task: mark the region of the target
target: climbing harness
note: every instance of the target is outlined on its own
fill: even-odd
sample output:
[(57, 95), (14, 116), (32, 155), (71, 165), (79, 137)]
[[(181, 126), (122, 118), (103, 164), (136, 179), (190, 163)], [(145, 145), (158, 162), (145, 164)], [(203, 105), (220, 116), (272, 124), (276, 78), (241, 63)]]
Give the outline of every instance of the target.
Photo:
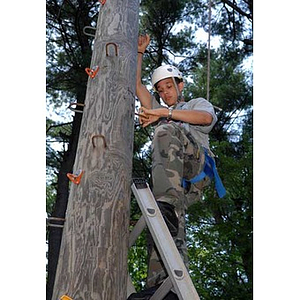
[(190, 184), (194, 184), (199, 182), (205, 178), (207, 176), (212, 180), (214, 177), (215, 181), (215, 188), (218, 194), (219, 198), (223, 198), (225, 196), (226, 192), (218, 173), (216, 167), (214, 159), (210, 156), (208, 154), (206, 149), (204, 149), (205, 151), (205, 161), (203, 171), (201, 172), (193, 178), (189, 180), (188, 180), (184, 178), (182, 180), (182, 184), (183, 188), (187, 189), (189, 185)]

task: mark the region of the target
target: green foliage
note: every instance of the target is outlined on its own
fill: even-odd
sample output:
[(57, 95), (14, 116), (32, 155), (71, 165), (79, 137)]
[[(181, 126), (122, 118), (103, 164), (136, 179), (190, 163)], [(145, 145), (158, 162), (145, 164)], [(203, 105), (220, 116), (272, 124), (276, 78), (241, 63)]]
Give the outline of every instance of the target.
[(46, 187), (46, 209), (47, 213), (51, 212), (53, 209), (54, 204), (55, 206), (56, 191), (55, 186), (51, 184), (47, 184)]
[(92, 38), (83, 34), (83, 28), (86, 26), (92, 26), (95, 22), (97, 7), (97, 1), (78, 1), (78, 3), (60, 3), (55, 0), (47, 0), (47, 79), (47, 92), (49, 96), (49, 100), (60, 105), (65, 101), (72, 99), (77, 99), (78, 94), (85, 93), (87, 78), (84, 69), (90, 65), (92, 50)]
[(188, 222), (189, 251), (191, 266), (190, 266), (192, 277), (200, 294), (206, 299), (251, 299), (252, 289), (252, 216), (253, 212), (252, 201), (252, 144), (250, 140), (244, 139), (238, 143), (220, 142), (215, 151), (220, 162), (219, 172), (228, 193), (224, 199), (217, 199), (212, 185), (205, 191), (203, 201), (199, 202), (189, 209)]
[(190, 48), (197, 46), (193, 41), (193, 31), (191, 26), (185, 26), (176, 34), (172, 32), (174, 26), (182, 22), (184, 19), (186, 13), (185, 9), (188, 1), (179, 0), (173, 1), (170, 0), (156, 1), (143, 0), (141, 4), (140, 31), (143, 32), (147, 32), (151, 37), (151, 42), (150, 47), (147, 51), (152, 63), (147, 65), (152, 69), (159, 66), (164, 62), (170, 62), (168, 55), (171, 54), (182, 54)]
[(131, 277), (133, 283), (137, 291), (141, 290), (145, 287), (147, 275), (147, 255), (146, 236), (146, 232), (144, 231), (139, 237), (136, 242), (134, 246), (133, 246), (129, 249), (128, 258), (128, 271)]
[[(47, 0), (46, 5), (47, 11), (46, 44), (47, 66), (46, 70), (47, 88), (47, 104), (58, 111), (62, 121), (58, 122), (47, 118), (46, 126), (47, 140), (46, 148), (47, 158), (47, 184), (53, 184), (56, 188), (57, 174), (61, 168), (63, 160), (66, 160), (68, 150), (72, 141), (79, 130), (73, 130), (73, 122), (68, 122), (70, 118), (66, 111), (66, 105), (73, 102), (84, 103), (87, 80), (87, 76), (84, 69), (90, 65), (92, 50), (92, 38), (83, 34), (83, 28), (86, 26), (93, 26), (95, 24), (99, 2), (95, 0), (91, 1), (77, 1), (69, 2), (54, 0)], [(52, 211), (53, 205), (47, 205), (47, 211), (50, 215)], [(47, 202), (49, 197), (52, 198), (47, 194)], [(66, 121), (62, 118), (68, 117)], [(63, 192), (67, 194), (68, 190)]]
[(134, 142), (133, 165), (133, 177), (140, 178), (145, 178), (145, 179), (149, 178), (151, 171), (151, 155), (149, 146), (148, 146), (151, 141), (151, 130), (140, 127), (142, 126), (136, 125), (135, 129), (134, 138)]
[[(233, 2), (231, 6), (224, 6), (224, 1), (214, 7), (215, 10), (220, 8), (219, 13), (218, 14), (214, 14), (215, 16), (212, 21), (212, 33), (220, 35), (225, 39), (232, 42), (236, 41), (240, 41), (245, 39), (245, 35), (248, 39), (252, 39), (252, 5), (252, 1), (246, 1), (238, 0)], [(220, 10), (221, 5), (223, 5), (223, 9)]]

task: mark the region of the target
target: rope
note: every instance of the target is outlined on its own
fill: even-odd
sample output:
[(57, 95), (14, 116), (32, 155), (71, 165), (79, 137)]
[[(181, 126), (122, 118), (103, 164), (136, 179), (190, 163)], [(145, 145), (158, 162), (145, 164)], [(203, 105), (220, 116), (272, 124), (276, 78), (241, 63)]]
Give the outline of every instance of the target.
[(212, 0), (208, 0), (209, 2), (209, 12), (208, 21), (209, 25), (208, 30), (208, 50), (207, 67), (207, 99), (209, 102), (210, 94), (209, 90), (210, 88), (210, 48), (211, 30), (211, 14)]

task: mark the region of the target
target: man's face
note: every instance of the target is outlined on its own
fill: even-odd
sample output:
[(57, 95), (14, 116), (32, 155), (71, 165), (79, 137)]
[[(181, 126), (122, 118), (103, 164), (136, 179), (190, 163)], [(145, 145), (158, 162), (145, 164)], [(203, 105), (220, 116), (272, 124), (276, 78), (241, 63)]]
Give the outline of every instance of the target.
[[(178, 96), (177, 91), (172, 78), (167, 78), (158, 82), (156, 86), (159, 95), (165, 103), (166, 104), (169, 106), (171, 106), (177, 103)], [(181, 82), (178, 84), (178, 88), (180, 92), (182, 91), (183, 87), (183, 82)]]

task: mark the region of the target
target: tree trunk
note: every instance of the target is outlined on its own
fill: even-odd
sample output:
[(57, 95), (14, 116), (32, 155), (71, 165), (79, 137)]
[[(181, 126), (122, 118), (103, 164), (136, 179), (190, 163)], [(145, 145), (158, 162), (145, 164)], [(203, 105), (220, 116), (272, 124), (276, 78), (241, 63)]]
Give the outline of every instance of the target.
[(69, 199), (53, 295), (53, 300), (57, 300), (63, 295), (67, 295), (73, 299), (98, 300), (126, 299), (128, 234), (129, 218), (132, 157), (133, 145), (136, 59), (137, 55), (138, 20), (139, 0), (107, 0), (105, 4), (101, 6), (99, 14), (93, 54), (91, 68), (98, 66), (99, 70), (95, 77), (89, 79), (82, 122), (76, 158), (73, 171), (82, 170), (83, 174), (81, 181), (78, 185), (72, 183)]

